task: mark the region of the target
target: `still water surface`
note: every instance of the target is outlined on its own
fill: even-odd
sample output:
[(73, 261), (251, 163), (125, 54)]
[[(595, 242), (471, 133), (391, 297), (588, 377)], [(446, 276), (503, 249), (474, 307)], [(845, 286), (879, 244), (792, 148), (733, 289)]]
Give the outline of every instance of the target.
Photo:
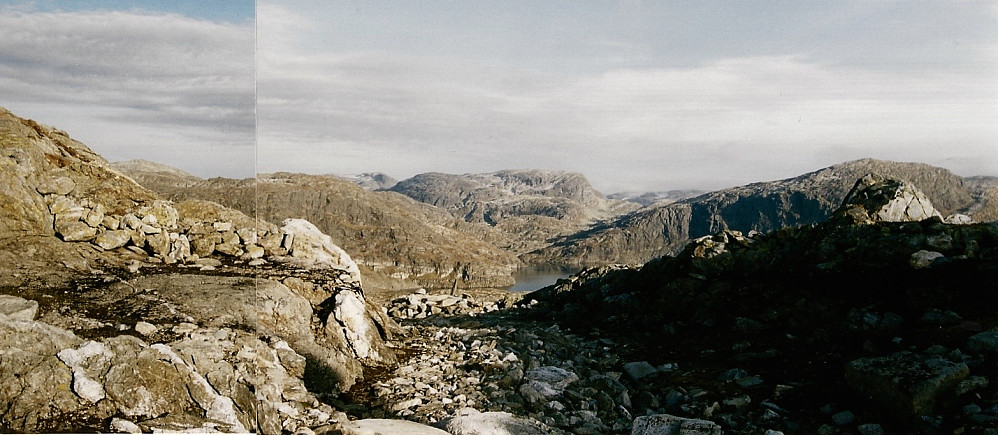
[(530, 266), (519, 269), (513, 276), (517, 282), (508, 290), (516, 292), (530, 292), (555, 283), (558, 279), (565, 278), (579, 271), (579, 268), (572, 268), (561, 266)]

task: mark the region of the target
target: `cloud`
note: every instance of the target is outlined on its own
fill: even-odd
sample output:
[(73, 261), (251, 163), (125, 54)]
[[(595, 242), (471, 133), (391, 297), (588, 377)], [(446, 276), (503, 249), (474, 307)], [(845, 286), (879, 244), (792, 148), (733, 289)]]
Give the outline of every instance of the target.
[[(296, 145), (302, 154), (262, 159), (264, 168), (337, 172), (381, 170), (403, 176), (427, 170), (465, 172), (516, 167), (541, 167), (580, 170), (608, 189), (625, 188), (629, 182), (648, 189), (664, 183), (691, 185), (734, 183), (789, 176), (843, 160), (871, 156), (903, 160), (928, 159), (943, 163), (933, 152), (944, 146), (955, 154), (986, 155), (995, 149), (996, 87), (977, 72), (906, 74), (816, 64), (794, 56), (725, 59), (698, 67), (676, 68), (620, 69), (585, 76), (554, 76), (443, 59), (400, 56), (386, 51), (285, 58), (286, 69), (260, 67), (260, 153), (264, 155)], [(341, 158), (316, 161), (304, 149), (327, 146), (339, 149)], [(714, 173), (689, 165), (692, 155), (710, 159)], [(997, 157), (984, 157), (984, 164), (998, 169)], [(269, 64), (266, 53), (261, 53), (261, 65)]]
[[(259, 10), (261, 43), (259, 54), (259, 146), (261, 170), (353, 173), (379, 169), (401, 178), (425, 171), (472, 172), (534, 167), (583, 171), (601, 190), (718, 187), (792, 176), (846, 160), (867, 157), (934, 163), (966, 175), (998, 173), (998, 64), (992, 38), (963, 29), (925, 49), (900, 45), (907, 35), (926, 42), (942, 31), (913, 35), (901, 25), (888, 25), (889, 44), (871, 48), (875, 54), (897, 49), (891, 60), (879, 63), (862, 49), (863, 37), (847, 33), (836, 44), (850, 52), (841, 58), (802, 42), (765, 46), (759, 55), (725, 53), (672, 64), (656, 57), (656, 48), (622, 39), (592, 37), (591, 41), (621, 53), (621, 59), (582, 67), (553, 68), (542, 62), (509, 62), (509, 55), (495, 59), (455, 48), (424, 51), (398, 48), (432, 45), (433, 39), (406, 44), (395, 39), (384, 45), (325, 40), (309, 15), (274, 5)], [(816, 41), (831, 41), (844, 25), (830, 17), (815, 27)], [(838, 11), (865, 20), (853, 31), (864, 31), (884, 10)], [(449, 29), (447, 41), (460, 40), (461, 30)], [(281, 26), (268, 26), (270, 14), (280, 17)], [(957, 40), (954, 51), (938, 51)], [(572, 55), (563, 50), (558, 56), (568, 60)], [(470, 34), (469, 42), (485, 36)], [(920, 16), (929, 12), (903, 12)], [(380, 29), (369, 31), (377, 39)]]
[(148, 158), (181, 167), (203, 175), (236, 174), (253, 175), (254, 133), (254, 29), (252, 23), (237, 24), (216, 22), (165, 13), (106, 11), (42, 12), (13, 9), (0, 10), (0, 93), (6, 97), (2, 104), (18, 113), (66, 130), (111, 159)]

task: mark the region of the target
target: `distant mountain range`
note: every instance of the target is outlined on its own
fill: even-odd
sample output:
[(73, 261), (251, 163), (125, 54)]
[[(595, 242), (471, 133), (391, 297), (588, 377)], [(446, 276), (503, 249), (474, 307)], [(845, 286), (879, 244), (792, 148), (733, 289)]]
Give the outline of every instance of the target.
[[(511, 282), (510, 273), (524, 265), (562, 265), (583, 266), (615, 263), (638, 264), (679, 251), (690, 239), (726, 230), (766, 232), (781, 228), (815, 224), (828, 218), (857, 179), (870, 172), (908, 181), (920, 186), (943, 214), (962, 213), (982, 222), (998, 219), (998, 177), (959, 177), (948, 170), (923, 164), (865, 159), (847, 162), (788, 179), (756, 183), (712, 192), (682, 191), (604, 196), (581, 174), (561, 171), (511, 170), (480, 174), (425, 173), (397, 182), (381, 173), (342, 177), (295, 174), (271, 174), (245, 180), (210, 179), (192, 182), (191, 175), (150, 164), (115, 164), (116, 168), (153, 190), (172, 199), (206, 198), (274, 222), (287, 217), (307, 217), (348, 251), (363, 265), (384, 275), (386, 282), (399, 278), (424, 286), (447, 287), (457, 281), (460, 286), (499, 286)], [(387, 191), (374, 189), (391, 184)]]
[(489, 173), (456, 175), (437, 173), (426, 173), (401, 181), (390, 190), (447, 211), (456, 217), (471, 223), (487, 224), (508, 236), (504, 249), (518, 254), (545, 247), (551, 238), (565, 236), (583, 230), (600, 221), (609, 219), (640, 208), (636, 204), (620, 200), (608, 199), (595, 189), (582, 174), (572, 172), (535, 170), (507, 170)]

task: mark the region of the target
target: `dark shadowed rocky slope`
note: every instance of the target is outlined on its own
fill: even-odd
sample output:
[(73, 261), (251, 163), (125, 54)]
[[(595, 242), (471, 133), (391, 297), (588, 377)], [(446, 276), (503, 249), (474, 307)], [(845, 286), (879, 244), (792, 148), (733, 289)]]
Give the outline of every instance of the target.
[[(734, 432), (761, 433), (766, 427), (796, 433), (851, 433), (884, 428), (889, 433), (993, 433), (998, 427), (998, 389), (994, 383), (998, 353), (998, 223), (957, 225), (945, 223), (912, 184), (883, 178), (866, 178), (830, 220), (816, 225), (750, 235), (727, 231), (693, 241), (676, 257), (664, 257), (638, 268), (593, 268), (523, 298), (542, 302), (531, 310), (538, 316), (559, 320), (565, 326), (633, 344), (632, 360), (647, 359), (646, 400), (681, 416), (707, 418)], [(951, 211), (964, 205), (956, 194), (947, 204)]]
[(856, 179), (870, 172), (908, 181), (922, 188), (945, 216), (954, 213), (965, 213), (984, 221), (994, 214), (995, 202), (984, 203), (985, 193), (974, 194), (974, 187), (985, 182), (968, 182), (945, 169), (918, 163), (903, 163), (865, 159), (840, 164), (796, 177), (779, 181), (758, 183), (718, 191), (670, 204), (660, 204), (644, 208), (555, 241), (551, 246), (520, 256), (527, 263), (552, 263), (565, 262), (586, 265), (617, 263), (639, 264), (663, 255), (676, 253), (688, 240), (727, 229), (741, 231), (770, 231), (781, 228), (814, 224), (824, 221), (841, 202)]

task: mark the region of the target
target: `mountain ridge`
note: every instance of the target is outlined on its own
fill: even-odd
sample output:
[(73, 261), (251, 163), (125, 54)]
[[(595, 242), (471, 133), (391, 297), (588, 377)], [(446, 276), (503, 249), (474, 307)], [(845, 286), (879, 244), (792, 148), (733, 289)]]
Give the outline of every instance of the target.
[[(871, 159), (859, 159), (824, 168), (794, 177), (767, 182), (759, 182), (711, 192), (669, 204), (654, 204), (557, 240), (547, 247), (520, 256), (527, 263), (556, 263), (561, 259), (569, 259), (579, 265), (618, 263), (640, 264), (655, 258), (676, 253), (688, 240), (728, 229), (745, 232), (754, 231), (766, 232), (785, 227), (815, 224), (827, 218), (843, 199), (855, 180), (871, 172), (909, 181), (922, 187), (930, 197), (937, 198), (938, 207), (945, 215), (961, 212), (970, 212), (990, 217), (995, 203), (984, 204), (973, 209), (978, 203), (964, 179), (945, 169), (921, 163), (894, 162)], [(982, 187), (978, 197), (985, 197), (989, 189)]]

